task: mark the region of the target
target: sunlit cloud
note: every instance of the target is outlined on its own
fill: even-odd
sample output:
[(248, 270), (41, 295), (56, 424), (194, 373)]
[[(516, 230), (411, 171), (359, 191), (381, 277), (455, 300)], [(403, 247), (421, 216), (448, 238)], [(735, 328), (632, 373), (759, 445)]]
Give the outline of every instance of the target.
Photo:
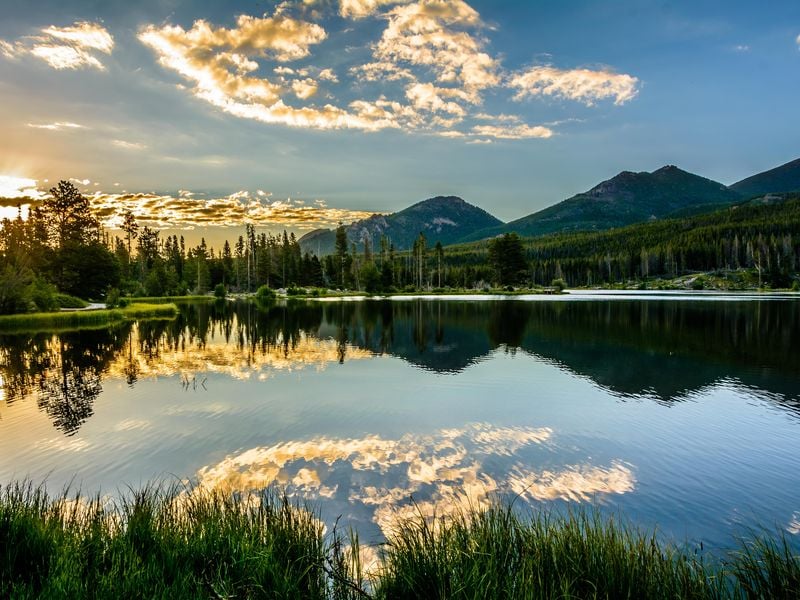
[(76, 129), (83, 129), (85, 126), (72, 122), (55, 122), (51, 123), (27, 123), (27, 126), (33, 128), (54, 131), (58, 131)]
[(84, 22), (77, 22), (72, 26), (59, 28), (54, 26), (48, 27), (42, 30), (44, 34), (56, 39), (63, 41), (84, 49), (93, 49), (108, 54), (112, 52), (114, 46), (114, 42), (112, 37), (105, 28), (96, 23)]
[(185, 192), (177, 195), (145, 193), (116, 193), (92, 192), (87, 195), (93, 210), (107, 227), (116, 228), (122, 221), (122, 216), (125, 211), (133, 212), (140, 224), (157, 228), (188, 229), (206, 226), (239, 227), (246, 223), (262, 226), (290, 227), (304, 229), (335, 226), (338, 222), (350, 222), (369, 217), (374, 213), (328, 207), (324, 201), (309, 202), (301, 199), (272, 199), (267, 193), (263, 195), (242, 191), (223, 197), (214, 198), (196, 197)]
[(23, 37), (14, 44), (0, 40), (0, 52), (7, 58), (13, 58), (25, 55), (31, 55), (48, 63), (52, 68), (60, 70), (67, 69), (95, 68), (101, 70), (105, 68), (97, 54), (111, 54), (114, 46), (113, 37), (104, 27), (97, 23), (82, 21), (76, 22), (71, 26), (59, 27), (52, 25), (41, 30), (41, 35)]
[[(390, 129), (440, 135), (454, 130), (462, 134), (448, 137), (515, 139), (547, 139), (553, 130), (541, 124), (528, 124), (513, 116), (515, 127), (488, 126), (479, 134), (469, 128), (468, 119), (485, 116), (480, 110), (486, 90), (514, 91), (514, 97), (548, 96), (590, 103), (609, 96), (619, 105), (635, 96), (638, 79), (605, 71), (576, 70), (563, 72), (548, 66), (510, 76), (503, 69), (500, 59), (487, 52), (489, 41), (483, 33), (489, 31), (478, 12), (464, 0), (344, 0), (334, 3), (317, 0), (280, 3), (271, 14), (259, 18), (240, 14), (233, 27), (219, 26), (200, 19), (189, 28), (168, 24), (145, 26), (139, 33), (139, 40), (154, 51), (160, 64), (185, 78), (193, 95), (229, 114), (270, 124), (317, 129), (351, 129), (374, 131)], [(325, 9), (333, 5), (344, 18), (361, 19), (372, 16), (384, 23), (379, 38), (370, 45), (370, 61), (348, 66), (346, 72), (357, 83), (356, 90), (368, 90), (370, 82), (378, 92), (342, 102), (333, 94), (340, 79), (329, 66), (306, 64), (315, 60), (314, 52), (331, 34), (317, 22)], [(325, 97), (325, 103), (314, 102)]]
[(522, 125), (475, 125), (472, 130), (476, 135), (493, 137), (499, 139), (507, 139), (512, 140), (532, 138), (551, 138), (554, 134), (553, 130), (544, 126), (532, 126), (522, 124)]
[(40, 199), (46, 195), (37, 188), (37, 180), (28, 178), (5, 175), (0, 175), (0, 198), (13, 199), (25, 198), (34, 199)]
[(484, 51), (485, 40), (474, 32), (483, 25), (478, 12), (461, 0), (421, 0), (414, 3), (396, 7), (387, 14), (388, 24), (374, 50), (374, 58), (391, 75), (395, 69), (402, 70), (404, 66), (424, 67), (432, 73), (437, 84), (450, 86), (452, 96), (472, 104), (481, 104), (480, 91), (499, 84), (499, 62)]
[(613, 99), (615, 105), (621, 105), (633, 99), (638, 93), (639, 80), (631, 75), (614, 73), (608, 70), (597, 70), (581, 69), (563, 70), (549, 66), (537, 66), (515, 75), (509, 80), (509, 85), (519, 91), (513, 97), (517, 100), (539, 96), (549, 96), (577, 101), (590, 106), (601, 100)]
[(359, 19), (374, 15), (382, 8), (388, 6), (408, 3), (412, 0), (340, 0), (339, 7), (339, 14), (343, 17), (348, 18)]
[[(255, 18), (244, 15), (239, 17), (235, 28), (214, 27), (205, 21), (196, 21), (190, 30), (184, 30), (181, 26), (146, 27), (139, 33), (139, 39), (156, 52), (162, 65), (175, 71), (193, 83), (195, 95), (230, 114), (269, 123), (320, 129), (340, 129), (349, 128), (371, 130), (400, 127), (389, 111), (383, 111), (378, 119), (371, 113), (352, 111), (332, 105), (294, 107), (283, 101), (287, 90), (280, 82), (250, 75), (260, 67), (256, 59), (269, 59), (284, 63), (309, 56), (311, 47), (325, 40), (328, 34), (320, 25), (278, 14), (273, 17)], [(301, 83), (292, 90), (302, 99), (310, 97), (311, 89), (307, 82)]]

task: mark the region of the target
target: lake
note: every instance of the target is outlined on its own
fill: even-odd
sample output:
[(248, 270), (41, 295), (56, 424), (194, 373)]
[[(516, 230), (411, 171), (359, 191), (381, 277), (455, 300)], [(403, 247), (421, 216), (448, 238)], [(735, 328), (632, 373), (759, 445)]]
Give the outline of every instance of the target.
[(724, 550), (755, 525), (781, 530), (800, 540), (800, 302), (796, 296), (608, 293), (585, 293), (559, 296), (310, 301), (293, 301), (264, 308), (245, 302), (181, 304), (177, 319), (124, 323), (108, 328), (29, 334), (0, 334), (0, 484), (27, 477), (57, 492), (69, 484), (87, 493), (115, 494), (153, 479), (188, 481), (201, 488), (248, 492), (276, 484), (319, 508), (323, 520), (353, 525), (364, 542), (379, 542), (397, 518), (418, 512), (444, 514), (463, 505), (482, 506), (492, 498), (514, 499), (518, 506), (570, 507), (589, 504), (626, 517), (676, 542)]

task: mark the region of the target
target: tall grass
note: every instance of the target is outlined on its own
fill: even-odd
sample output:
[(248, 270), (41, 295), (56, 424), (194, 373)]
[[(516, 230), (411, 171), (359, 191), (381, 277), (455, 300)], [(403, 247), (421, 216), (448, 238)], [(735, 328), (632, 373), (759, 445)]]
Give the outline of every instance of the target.
[(68, 312), (54, 312), (28, 313), (0, 316), (0, 332), (18, 332), (52, 330), (82, 326), (98, 326), (126, 319), (145, 318), (173, 318), (177, 313), (177, 307), (173, 304), (132, 304), (123, 308), (92, 310)]
[(65, 496), (51, 500), (42, 490), (23, 483), (6, 488), (0, 500), (0, 597), (31, 598), (227, 598), (240, 597), (327, 598), (322, 523), (309, 511), (301, 509), (275, 494), (266, 493), (247, 503), (218, 493), (177, 495), (175, 489), (151, 487), (133, 492), (109, 506), (98, 498), (86, 501)]
[(711, 562), (658, 541), (656, 537), (588, 510), (559, 515), (544, 512), (525, 515), (500, 504), (486, 510), (464, 511), (446, 519), (414, 518), (400, 521), (380, 550), (376, 566), (364, 566), (357, 536), (327, 532), (315, 512), (273, 491), (250, 496), (155, 486), (128, 492), (115, 502), (64, 495), (53, 498), (27, 482), (4, 487), (0, 493), (0, 598), (330, 598), (334, 599), (447, 598), (799, 598), (800, 562), (786, 538), (759, 537), (743, 544), (738, 552)]

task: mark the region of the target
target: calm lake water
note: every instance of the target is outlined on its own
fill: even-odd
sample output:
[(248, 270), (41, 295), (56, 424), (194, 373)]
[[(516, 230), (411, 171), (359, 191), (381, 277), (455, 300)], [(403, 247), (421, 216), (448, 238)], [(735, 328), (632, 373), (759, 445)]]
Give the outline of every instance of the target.
[(586, 503), (617, 512), (678, 542), (725, 549), (755, 524), (783, 530), (800, 542), (800, 300), (785, 297), (586, 294), (559, 297), (291, 302), (263, 310), (249, 303), (183, 304), (177, 320), (128, 323), (105, 329), (0, 336), (0, 483), (27, 477), (57, 492), (70, 483), (86, 492), (114, 494), (156, 478), (187, 480), (200, 487), (248, 491), (278, 483), (295, 496), (311, 499), (329, 523), (339, 517), (359, 530), (363, 541), (379, 541), (398, 516), (437, 508), (440, 514), (466, 503), (480, 505), (492, 497), (518, 498), (517, 503), (563, 507)]

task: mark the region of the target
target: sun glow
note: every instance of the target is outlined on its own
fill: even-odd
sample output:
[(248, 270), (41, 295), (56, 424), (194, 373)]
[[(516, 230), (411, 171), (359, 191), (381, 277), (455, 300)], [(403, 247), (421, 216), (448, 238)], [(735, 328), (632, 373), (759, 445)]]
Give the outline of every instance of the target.
[(0, 175), (0, 198), (27, 198), (38, 199), (44, 195), (37, 187), (37, 180), (33, 179), (9, 175)]

